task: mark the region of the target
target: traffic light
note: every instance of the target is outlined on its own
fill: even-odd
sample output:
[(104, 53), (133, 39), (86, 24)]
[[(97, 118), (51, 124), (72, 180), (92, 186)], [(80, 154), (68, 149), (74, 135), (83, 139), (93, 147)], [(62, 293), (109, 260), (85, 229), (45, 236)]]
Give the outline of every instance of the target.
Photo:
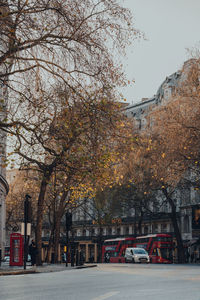
[(69, 230), (71, 229), (72, 225), (72, 213), (68, 212), (66, 212), (66, 230), (70, 231)]

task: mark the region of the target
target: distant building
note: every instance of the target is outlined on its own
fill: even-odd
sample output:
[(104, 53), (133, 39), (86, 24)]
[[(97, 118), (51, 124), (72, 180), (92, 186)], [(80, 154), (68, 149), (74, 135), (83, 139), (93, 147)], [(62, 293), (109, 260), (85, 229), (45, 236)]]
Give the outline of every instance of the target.
[[(87, 208), (81, 205), (73, 215), (74, 233), (75, 239), (81, 242), (87, 253), (87, 257), (89, 261), (90, 254), (95, 252), (94, 240), (95, 241), (122, 236), (134, 236), (134, 223), (138, 221), (138, 218), (135, 214), (134, 210), (124, 211), (121, 215), (116, 217), (112, 224), (101, 225), (93, 222), (93, 218), (85, 215)], [(177, 216), (183, 240), (185, 245), (191, 254), (196, 248), (197, 257), (200, 261), (200, 192), (195, 190), (193, 187), (188, 187), (183, 189), (177, 189), (176, 194), (177, 204)], [(130, 105), (125, 108), (125, 114), (129, 117), (134, 119), (138, 127), (138, 130), (143, 130), (146, 123), (146, 117), (151, 110), (165, 103), (173, 96), (185, 77), (185, 70), (187, 71), (194, 60), (194, 59), (184, 62), (183, 71), (184, 72), (178, 71), (167, 77), (166, 78), (159, 88), (156, 94), (151, 98), (144, 98), (141, 102)], [(153, 214), (145, 215), (142, 222), (142, 234), (159, 233), (169, 233), (173, 235), (173, 228), (170, 216), (170, 208), (168, 204), (163, 203), (161, 206), (152, 204), (151, 210), (153, 211)], [(161, 196), (158, 195), (158, 201)], [(95, 254), (95, 258), (97, 258), (97, 254)], [(92, 215), (90, 210), (90, 216)]]

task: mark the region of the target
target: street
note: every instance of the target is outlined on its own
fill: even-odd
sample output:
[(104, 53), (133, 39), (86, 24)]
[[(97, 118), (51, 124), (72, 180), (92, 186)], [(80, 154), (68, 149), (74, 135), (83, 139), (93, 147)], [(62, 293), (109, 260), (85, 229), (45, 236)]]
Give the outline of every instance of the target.
[(69, 270), (58, 272), (9, 276), (2, 276), (0, 279), (0, 300), (21, 300), (25, 299), (30, 300), (35, 299), (49, 300), (60, 299), (75, 300), (79, 299), (84, 300), (102, 300), (106, 299), (115, 300), (121, 299), (148, 300), (154, 300), (158, 299), (167, 300), (200, 300), (200, 265), (173, 265), (143, 264), (100, 264), (95, 268), (91, 268), (75, 270)]

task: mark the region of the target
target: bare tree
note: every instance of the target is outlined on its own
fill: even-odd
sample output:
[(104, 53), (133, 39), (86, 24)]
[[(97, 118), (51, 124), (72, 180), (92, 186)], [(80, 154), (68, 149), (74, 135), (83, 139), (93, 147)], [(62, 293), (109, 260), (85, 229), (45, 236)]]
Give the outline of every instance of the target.
[[(71, 168), (71, 154), (76, 146), (81, 148), (85, 156), (86, 153), (81, 143), (86, 147), (89, 140), (89, 147), (94, 154), (97, 145), (108, 139), (109, 133), (103, 136), (97, 132), (100, 120), (104, 122), (105, 127), (112, 123), (114, 114), (110, 111), (115, 95), (114, 87), (125, 83), (125, 79), (119, 58), (119, 54), (124, 54), (125, 48), (131, 39), (139, 36), (139, 32), (133, 28), (130, 11), (120, 6), (116, 0), (82, 0), (57, 0), (53, 1), (45, 0), (33, 0), (29, 1), (15, 0), (1, 0), (0, 5), (0, 22), (1, 26), (0, 37), (2, 46), (0, 50), (0, 79), (9, 96), (4, 98), (6, 113), (0, 124), (1, 128), (9, 135), (13, 153), (21, 157), (23, 165), (32, 164), (41, 174), (41, 184), (38, 198), (37, 219), (37, 239), (39, 250), (41, 250), (41, 238), (42, 222), (46, 189), (55, 168), (63, 162)], [(88, 152), (87, 157), (92, 161), (92, 157)], [(58, 93), (58, 85), (62, 87)], [(93, 99), (98, 98), (98, 103)], [(107, 101), (110, 97), (111, 101)]]
[(101, 86), (111, 86), (123, 83), (123, 77), (118, 54), (124, 53), (124, 49), (130, 42), (130, 38), (139, 36), (139, 31), (132, 28), (132, 18), (129, 10), (120, 6), (116, 0), (86, 0), (82, 1), (78, 0), (57, 0), (53, 1), (47, 0), (33, 0), (29, 1), (15, 0), (0, 0), (0, 24), (1, 26), (0, 37), (2, 47), (0, 49), (0, 64), (1, 68), (0, 77), (2, 84), (7, 85), (13, 90), (21, 93), (21, 89), (24, 85), (24, 72), (26, 75), (30, 72), (36, 76), (39, 71), (42, 74), (46, 88), (50, 86), (57, 80), (64, 82), (68, 87), (74, 91), (78, 88), (84, 88), (85, 83), (92, 82)]

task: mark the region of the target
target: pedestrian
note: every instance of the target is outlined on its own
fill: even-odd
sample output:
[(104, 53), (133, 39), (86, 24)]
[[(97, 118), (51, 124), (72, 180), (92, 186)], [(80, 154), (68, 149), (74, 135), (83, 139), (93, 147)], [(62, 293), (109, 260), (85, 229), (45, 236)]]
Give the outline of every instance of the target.
[(190, 255), (188, 249), (186, 249), (185, 258), (186, 256), (186, 263), (189, 263)]
[(82, 265), (84, 264), (84, 256), (82, 250), (80, 250), (79, 257), (79, 264)]
[(108, 251), (105, 253), (105, 263), (109, 263), (110, 261), (110, 255)]
[(29, 253), (31, 257), (31, 264), (32, 266), (36, 266), (36, 260), (38, 252), (36, 245), (34, 240), (33, 239), (29, 247)]

